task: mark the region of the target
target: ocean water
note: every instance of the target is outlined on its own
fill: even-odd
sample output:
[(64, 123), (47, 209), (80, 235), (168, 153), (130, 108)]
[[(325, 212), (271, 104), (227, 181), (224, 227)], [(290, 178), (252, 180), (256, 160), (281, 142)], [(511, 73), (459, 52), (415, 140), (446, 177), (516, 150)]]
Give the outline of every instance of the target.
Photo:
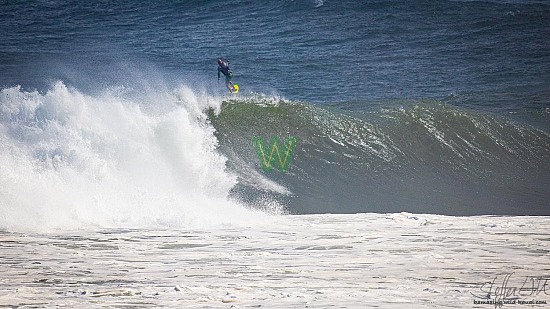
[[(550, 204), (550, 1), (373, 1), (293, 0), (263, 1), (36, 1), (0, 1), (0, 271), (0, 307), (164, 307), (330, 307), (430, 307), (445, 304), (455, 308), (471, 307), (482, 283), (517, 272), (514, 283), (522, 278), (548, 278), (548, 219)], [(288, 171), (263, 172), (253, 141), (254, 137), (287, 139), (291, 136), (298, 140)], [(240, 93), (231, 95), (217, 76), (217, 57), (229, 59)], [(548, 301), (549, 288), (518, 296), (513, 299)]]

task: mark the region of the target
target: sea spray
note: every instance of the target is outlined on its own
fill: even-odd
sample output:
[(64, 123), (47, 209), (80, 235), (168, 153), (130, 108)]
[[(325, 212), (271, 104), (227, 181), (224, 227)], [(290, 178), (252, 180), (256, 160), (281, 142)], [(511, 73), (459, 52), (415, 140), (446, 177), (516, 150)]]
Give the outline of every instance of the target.
[[(159, 93), (157, 97), (146, 102), (137, 102), (130, 97), (110, 92), (98, 95), (86, 95), (58, 81), (48, 92), (24, 91), (19, 87), (2, 89), (0, 96), (0, 228), (11, 230), (45, 230), (56, 228), (172, 226), (177, 227), (226, 223), (251, 222), (264, 215), (245, 208), (228, 198), (229, 191), (236, 184), (236, 178), (225, 171), (225, 158), (216, 151), (217, 141), (202, 111), (209, 103), (215, 108), (215, 98), (209, 101), (184, 86), (171, 93)], [(148, 98), (155, 97), (149, 92)]]

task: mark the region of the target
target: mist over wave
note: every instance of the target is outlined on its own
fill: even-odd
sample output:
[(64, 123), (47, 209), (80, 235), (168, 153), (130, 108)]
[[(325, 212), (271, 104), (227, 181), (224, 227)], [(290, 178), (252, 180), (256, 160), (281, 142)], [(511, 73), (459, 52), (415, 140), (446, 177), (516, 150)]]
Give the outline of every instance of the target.
[(19, 87), (4, 88), (0, 93), (0, 227), (12, 230), (39, 230), (95, 227), (137, 227), (160, 226), (187, 227), (191, 226), (258, 221), (265, 217), (262, 213), (245, 208), (229, 198), (229, 191), (236, 183), (236, 177), (225, 170), (226, 158), (216, 151), (217, 141), (203, 111), (208, 107), (218, 110), (222, 100), (194, 92), (184, 85), (171, 92), (150, 91), (139, 98), (130, 94), (130, 90), (122, 87), (107, 89), (96, 95), (86, 95), (57, 81), (47, 92), (24, 91)]

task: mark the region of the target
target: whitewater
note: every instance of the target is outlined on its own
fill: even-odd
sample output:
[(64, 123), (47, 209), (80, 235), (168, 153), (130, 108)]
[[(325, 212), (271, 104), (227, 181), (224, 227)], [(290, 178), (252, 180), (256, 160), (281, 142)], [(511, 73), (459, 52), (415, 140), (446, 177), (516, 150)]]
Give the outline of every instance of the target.
[(236, 177), (225, 171), (225, 158), (216, 151), (217, 141), (203, 111), (206, 107), (199, 104), (211, 104), (210, 108), (218, 108), (221, 100), (202, 98), (186, 87), (170, 92), (156, 92), (154, 97), (133, 100), (123, 89), (113, 89), (94, 97), (70, 88), (58, 81), (50, 90), (44, 93), (22, 91), (19, 87), (3, 89), (0, 98), (0, 134), (1, 214), (0, 227), (10, 230), (39, 230), (102, 227), (195, 226), (245, 220), (262, 220), (263, 214), (246, 208), (229, 199), (229, 190), (236, 184)]
[(238, 308), (372, 308), (515, 308), (519, 305), (504, 304), (505, 301), (538, 303), (534, 305), (520, 305), (527, 308), (546, 308), (550, 299), (550, 278), (548, 264), (550, 220), (546, 217), (481, 217), (471, 218), (401, 214), (321, 215), (284, 216), (258, 226), (236, 225), (213, 228), (157, 229), (100, 229), (49, 234), (2, 232), (0, 264), (0, 308), (7, 308)]

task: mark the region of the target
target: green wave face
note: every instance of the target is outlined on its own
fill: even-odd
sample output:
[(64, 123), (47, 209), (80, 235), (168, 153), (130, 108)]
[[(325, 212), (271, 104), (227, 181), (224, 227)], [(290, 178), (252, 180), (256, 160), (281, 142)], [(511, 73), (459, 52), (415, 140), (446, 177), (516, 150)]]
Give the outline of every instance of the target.
[[(548, 203), (550, 199), (550, 136), (546, 132), (522, 125), (504, 118), (459, 109), (433, 100), (392, 102), (395, 108), (382, 108), (375, 112), (351, 112), (338, 108), (323, 108), (304, 103), (253, 97), (224, 102), (220, 114), (209, 113), (209, 117), (216, 130), (221, 152), (229, 158), (228, 167), (239, 176), (239, 184), (234, 190), (234, 195), (252, 204), (267, 196), (283, 202), (292, 213), (419, 212), (456, 215), (491, 214), (550, 214)], [(297, 138), (291, 165), (278, 172), (265, 173), (253, 141), (260, 136), (265, 142), (272, 138), (284, 140), (290, 136)]]

